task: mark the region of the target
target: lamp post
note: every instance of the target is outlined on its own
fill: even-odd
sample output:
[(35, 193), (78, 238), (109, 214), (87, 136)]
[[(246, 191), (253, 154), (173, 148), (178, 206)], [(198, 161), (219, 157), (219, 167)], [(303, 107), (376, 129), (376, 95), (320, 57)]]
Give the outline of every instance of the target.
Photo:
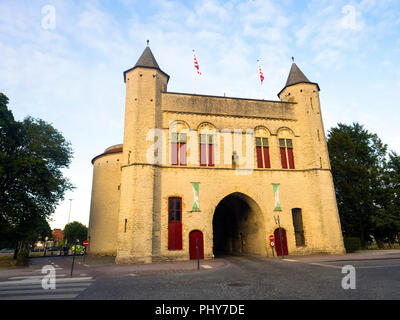
[[(70, 218), (72, 203), (73, 199), (69, 199), (70, 202), (69, 211), (67, 224), (71, 223), (70, 222)], [(67, 238), (65, 238), (65, 245), (67, 245), (68, 241), (67, 242)]]
[(70, 223), (70, 218), (72, 203), (73, 199), (69, 199), (70, 203), (69, 212), (67, 225), (68, 224)]
[(46, 235), (44, 243), (44, 256), (46, 256), (46, 249), (48, 237)]
[(77, 244), (79, 243), (79, 239), (78, 238), (75, 242), (74, 247), (74, 251), (72, 264), (71, 271), (71, 277), (72, 277), (74, 266), (76, 251)]

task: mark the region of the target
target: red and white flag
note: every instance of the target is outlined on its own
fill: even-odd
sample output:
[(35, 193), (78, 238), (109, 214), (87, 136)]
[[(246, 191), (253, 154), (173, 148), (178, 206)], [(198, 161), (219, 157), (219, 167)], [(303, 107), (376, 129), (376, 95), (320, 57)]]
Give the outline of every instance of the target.
[(200, 76), (201, 74), (201, 73), (199, 69), (199, 65), (196, 58), (194, 51), (193, 49), (194, 64), (194, 68), (197, 69), (197, 72)]
[(262, 85), (264, 78), (261, 68), (259, 62), (258, 64), (259, 72), (261, 84)]

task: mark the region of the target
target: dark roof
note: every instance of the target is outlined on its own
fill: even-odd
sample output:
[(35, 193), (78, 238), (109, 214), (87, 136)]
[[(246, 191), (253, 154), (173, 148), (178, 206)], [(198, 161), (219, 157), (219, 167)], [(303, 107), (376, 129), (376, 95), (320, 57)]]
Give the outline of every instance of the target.
[(150, 49), (149, 46), (147, 46), (140, 57), (135, 65), (135, 67), (146, 67), (159, 69), (159, 66)]
[(310, 83), (310, 82), (304, 74), (293, 61), (291, 68), (285, 87), (299, 83)]
[(146, 47), (142, 54), (133, 68), (129, 69), (124, 72), (124, 82), (126, 82), (126, 73), (138, 67), (149, 68), (156, 69), (163, 73), (163, 74), (167, 76), (168, 80), (167, 81), (169, 80), (169, 75), (162, 71), (159, 66), (149, 46), (146, 46)]
[(284, 88), (278, 93), (278, 97), (282, 91), (287, 87), (297, 84), (302, 83), (308, 83), (317, 85), (319, 91), (320, 89), (317, 83), (314, 83), (310, 81), (309, 80), (294, 62), (293, 62), (291, 67), (287, 81)]

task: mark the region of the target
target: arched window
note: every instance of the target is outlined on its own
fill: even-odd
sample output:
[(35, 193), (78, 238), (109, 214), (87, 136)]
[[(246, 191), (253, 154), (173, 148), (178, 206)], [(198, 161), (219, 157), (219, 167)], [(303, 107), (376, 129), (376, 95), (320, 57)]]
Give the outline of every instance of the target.
[(255, 141), (256, 147), (257, 167), (260, 168), (271, 168), (269, 150), (269, 132), (266, 128), (260, 127), (255, 129)]
[(215, 159), (214, 161), (215, 154), (215, 128), (210, 124), (206, 123), (199, 126), (198, 130), (199, 134), (199, 146), (200, 162), (200, 166), (215, 166)]
[(170, 139), (171, 143), (170, 148), (170, 154), (171, 164), (174, 165), (187, 166), (187, 149), (188, 127), (185, 122), (180, 121), (176, 121), (170, 125)]
[(283, 169), (295, 169), (294, 157), (293, 146), (293, 137), (294, 137), (293, 133), (290, 129), (284, 128), (283, 128), (279, 130), (278, 135), (280, 151), (281, 159), (281, 164)]

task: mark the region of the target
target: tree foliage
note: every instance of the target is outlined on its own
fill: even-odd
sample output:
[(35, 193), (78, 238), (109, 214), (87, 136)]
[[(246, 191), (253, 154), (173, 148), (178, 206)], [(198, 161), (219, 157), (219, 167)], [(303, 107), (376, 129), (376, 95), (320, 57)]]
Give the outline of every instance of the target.
[(62, 169), (68, 168), (72, 157), (72, 150), (69, 142), (65, 140), (61, 133), (50, 124), (42, 120), (28, 117), (21, 121), (16, 121), (8, 107), (8, 98), (0, 92), (0, 222), (1, 234), (7, 233), (9, 237), (16, 241), (24, 241), (29, 240), (43, 228), (47, 229), (47, 220), (54, 211), (59, 202), (64, 199), (64, 192), (73, 188), (68, 179), (63, 176)]
[(67, 241), (69, 244), (73, 244), (77, 239), (81, 243), (87, 239), (87, 235), (88, 231), (87, 227), (81, 223), (76, 221), (75, 221), (66, 225), (63, 231), (64, 237)]
[(355, 123), (348, 125), (339, 123), (337, 127), (331, 128), (328, 137), (328, 147), (339, 212), (343, 231), (346, 237), (356, 236), (360, 238), (364, 246), (372, 234), (380, 246), (384, 240), (391, 242), (400, 230), (400, 158), (396, 153), (387, 151), (387, 145), (383, 144), (377, 135), (369, 132), (362, 125)]

